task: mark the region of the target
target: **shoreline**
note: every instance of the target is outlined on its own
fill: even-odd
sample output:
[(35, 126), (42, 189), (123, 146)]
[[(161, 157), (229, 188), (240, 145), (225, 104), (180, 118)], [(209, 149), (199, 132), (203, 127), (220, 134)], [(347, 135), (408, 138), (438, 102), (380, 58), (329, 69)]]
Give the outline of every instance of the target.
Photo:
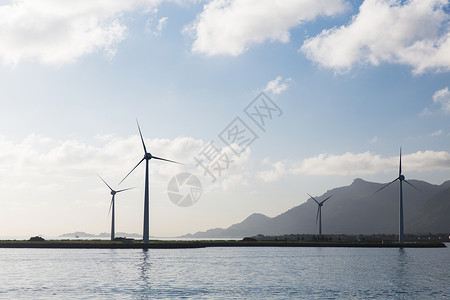
[(71, 249), (183, 249), (196, 248), (219, 247), (330, 247), (367, 248), (443, 248), (447, 247), (444, 243), (439, 241), (429, 242), (407, 242), (402, 244), (395, 242), (383, 243), (378, 241), (376, 242), (326, 242), (270, 241), (238, 241), (234, 240), (222, 241), (213, 240), (193, 241), (179, 241), (151, 240), (147, 245), (138, 240), (123, 241), (95, 240), (51, 240), (47, 241), (9, 240), (7, 241), (0, 241), (0, 248), (26, 248)]

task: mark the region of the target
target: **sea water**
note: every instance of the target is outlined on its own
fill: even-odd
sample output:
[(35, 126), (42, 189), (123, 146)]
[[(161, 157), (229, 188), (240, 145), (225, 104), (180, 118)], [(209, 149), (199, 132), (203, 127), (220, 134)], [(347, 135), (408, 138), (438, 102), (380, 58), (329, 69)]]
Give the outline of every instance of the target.
[(289, 298), (312, 299), (450, 299), (450, 248), (427, 249), (357, 248), (328, 248), (225, 247), (221, 248), (181, 249), (151, 249), (147, 250), (121, 249), (0, 249), (0, 299), (115, 299), (180, 298), (223, 298), (284, 299)]

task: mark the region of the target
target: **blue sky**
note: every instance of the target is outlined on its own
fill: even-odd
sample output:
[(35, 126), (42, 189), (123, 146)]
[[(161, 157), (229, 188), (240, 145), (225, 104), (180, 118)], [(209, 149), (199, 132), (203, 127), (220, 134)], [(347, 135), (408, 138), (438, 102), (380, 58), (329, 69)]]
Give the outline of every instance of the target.
[[(151, 161), (151, 235), (172, 236), (218, 227), (225, 227), (240, 221), (253, 212), (274, 216), (307, 200), (307, 194), (320, 195), (335, 187), (349, 184), (357, 177), (376, 182), (388, 182), (396, 177), (399, 146), (403, 147), (405, 177), (439, 184), (450, 179), (450, 74), (449, 2), (444, 0), (400, 1), (375, 0), (361, 1), (330, 0), (316, 1), (245, 1), (241, 0), (183, 1), (144, 0), (128, 1), (33, 1), (0, 1), (0, 87), (2, 92), (0, 116), (0, 172), (2, 195), (0, 214), (0, 236), (57, 235), (78, 230), (95, 233), (109, 231), (109, 194), (96, 172), (114, 187), (141, 158), (142, 151), (135, 120), (139, 120), (147, 145), (152, 154), (184, 162), (185, 166), (169, 165), (156, 161)], [(120, 187), (136, 186), (134, 190), (117, 195), (117, 231), (142, 232), (143, 186), (144, 169), (140, 166)], [(196, 205), (183, 208), (173, 204), (166, 193), (170, 178), (182, 172), (194, 173), (202, 181), (203, 193)], [(240, 117), (259, 137), (238, 157), (217, 137), (236, 117)], [(197, 166), (194, 159), (211, 140), (234, 160), (215, 182)], [(263, 90), (284, 112), (269, 122), (264, 133), (245, 115), (244, 110)]]

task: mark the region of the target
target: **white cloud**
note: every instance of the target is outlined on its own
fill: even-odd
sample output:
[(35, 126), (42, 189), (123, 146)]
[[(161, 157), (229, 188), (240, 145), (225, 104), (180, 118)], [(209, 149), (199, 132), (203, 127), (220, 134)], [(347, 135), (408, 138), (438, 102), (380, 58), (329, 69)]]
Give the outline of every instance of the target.
[[(348, 175), (374, 174), (391, 170), (397, 170), (398, 166), (398, 156), (389, 158), (383, 158), (379, 155), (374, 154), (370, 152), (358, 153), (348, 153), (340, 155), (335, 155), (321, 154), (298, 162), (292, 161), (280, 161), (270, 164), (269, 169), (258, 172), (258, 177), (264, 181), (268, 182), (275, 181), (285, 175), (296, 175), (300, 174), (313, 175), (339, 175), (343, 176)], [(402, 156), (403, 165), (407, 166), (408, 170), (421, 171), (450, 169), (450, 153), (443, 151), (439, 152), (433, 151), (418, 152)]]
[(434, 137), (435, 136), (440, 136), (444, 133), (443, 132), (442, 130), (438, 130), (438, 131), (432, 133), (429, 135)]
[(38, 1), (30, 0), (15, 0), (0, 6), (0, 58), (4, 63), (13, 65), (23, 61), (31, 61), (44, 64), (59, 65), (73, 62), (81, 56), (98, 52), (102, 52), (108, 57), (114, 56), (117, 44), (126, 38), (127, 27), (123, 23), (121, 17), (123, 13), (129, 12), (139, 9), (148, 11), (160, 4), (163, 0), (131, 0), (127, 1), (115, 0), (80, 0), (74, 1), (42, 0)]
[(231, 175), (226, 175), (223, 179), (221, 183), (221, 186), (224, 191), (228, 191), (238, 187), (244, 186), (248, 186), (249, 184), (246, 177), (244, 175), (240, 174), (229, 174)]
[[(209, 191), (216, 190), (228, 191), (241, 186), (248, 185), (247, 178), (251, 177), (247, 169), (246, 163), (250, 159), (251, 153), (250, 147), (243, 149), (243, 152), (238, 155), (232, 151), (230, 147), (226, 146), (219, 148), (213, 144), (213, 147), (209, 147), (205, 144), (195, 155), (195, 166), (198, 168), (190, 170), (195, 174), (202, 174), (203, 176), (202, 180)], [(238, 144), (232, 144), (232, 147), (239, 148)], [(208, 159), (211, 157), (215, 157), (212, 161)], [(213, 151), (216, 147), (217, 153)], [(200, 154), (201, 151), (204, 154)]]
[(274, 163), (271, 165), (271, 169), (259, 172), (257, 176), (261, 179), (266, 182), (270, 182), (275, 181), (288, 172), (288, 171), (286, 167), (287, 162), (281, 161), (277, 161), (279, 162)]
[[(143, 156), (142, 144), (138, 135), (124, 137), (113, 135), (96, 136), (92, 144), (81, 140), (70, 140), (60, 141), (37, 135), (31, 135), (19, 142), (0, 136), (0, 171), (2, 195), (2, 213), (0, 223), (12, 235), (37, 235), (37, 231), (51, 236), (72, 231), (101, 232), (109, 229), (108, 211), (110, 202), (109, 191), (94, 173), (98, 173), (114, 188)], [(266, 201), (273, 203), (273, 195), (265, 192), (267, 187), (276, 190), (278, 196), (287, 188), (283, 185), (269, 185), (255, 179), (255, 175), (269, 183), (290, 174), (355, 174), (396, 170), (398, 166), (398, 157), (384, 158), (369, 152), (357, 154), (348, 153), (341, 155), (320, 155), (297, 162), (283, 161), (273, 163), (268, 159), (250, 164), (251, 152), (249, 148), (238, 157), (225, 147), (218, 150), (229, 151), (232, 162), (229, 167), (215, 183), (198, 168), (194, 159), (206, 145), (205, 141), (188, 137), (179, 137), (172, 139), (155, 138), (144, 140), (152, 154), (185, 163), (181, 165), (152, 160), (150, 164), (152, 219), (151, 233), (158, 236), (177, 235), (200, 230), (198, 219), (207, 228), (217, 227), (216, 222), (225, 214), (224, 224), (231, 223), (226, 216), (235, 213), (235, 207), (246, 208), (245, 215), (253, 209), (255, 202), (261, 209)], [(142, 208), (144, 168), (142, 164), (121, 184), (121, 188), (136, 187), (136, 189), (120, 195), (118, 202), (118, 231), (139, 232), (142, 228)], [(172, 176), (182, 172), (193, 172), (201, 181), (204, 193), (194, 210), (181, 209), (170, 202), (167, 195), (167, 185)], [(450, 170), (450, 153), (427, 151), (404, 155), (405, 170)], [(297, 182), (286, 189), (299, 189)], [(173, 220), (178, 220), (183, 226), (173, 226)], [(268, 206), (267, 211), (273, 211), (274, 207)], [(255, 197), (255, 190), (260, 192)]]
[(435, 104), (439, 104), (441, 106), (441, 110), (445, 113), (449, 114), (450, 112), (450, 92), (448, 89), (448, 87), (445, 88), (437, 91), (436, 91), (433, 96), (433, 100)]
[(437, 91), (433, 94), (433, 104), (439, 106), (438, 110), (431, 110), (427, 107), (423, 109), (423, 110), (420, 114), (421, 117), (428, 116), (432, 115), (440, 111), (444, 113), (445, 114), (450, 114), (450, 92), (447, 87)]
[(265, 92), (269, 92), (273, 94), (280, 94), (288, 88), (288, 84), (292, 81), (292, 78), (288, 78), (284, 80), (283, 81), (283, 77), (279, 76), (278, 76), (273, 80), (268, 82), (264, 90)]
[[(96, 135), (93, 143), (73, 139), (60, 141), (33, 134), (20, 141), (15, 141), (0, 135), (0, 186), (3, 198), (0, 222), (1, 228), (8, 228), (8, 232), (26, 232), (31, 235), (36, 228), (47, 234), (52, 235), (79, 230), (90, 232), (101, 232), (109, 229), (109, 222), (107, 216), (110, 200), (109, 192), (96, 174), (100, 175), (114, 188), (119, 188), (118, 183), (143, 157), (142, 143), (138, 135), (124, 137), (113, 135)], [(205, 218), (205, 206), (212, 205), (208, 201), (215, 195), (225, 203), (225, 199), (248, 184), (249, 172), (246, 164), (251, 154), (249, 147), (239, 156), (230, 156), (232, 161), (228, 169), (223, 171), (220, 177), (212, 184), (210, 176), (205, 175), (194, 159), (207, 144), (203, 140), (186, 137), (180, 137), (172, 139), (154, 138), (145, 140), (148, 149), (153, 155), (181, 162), (183, 165), (154, 160), (150, 161), (150, 192), (153, 208), (159, 212), (152, 220), (158, 220), (151, 233), (165, 236), (172, 231), (171, 235), (185, 234), (187, 230), (198, 231), (199, 222), (191, 223), (192, 230), (186, 227), (172, 226), (172, 218), (166, 219), (170, 215), (184, 224), (190, 224), (194, 210), (189, 212), (180, 210), (170, 202), (167, 193), (167, 186), (172, 177), (182, 172), (191, 172), (200, 179), (203, 187), (202, 200), (195, 210), (196, 218)], [(138, 232), (142, 229), (142, 195), (144, 187), (144, 162), (120, 185), (120, 188), (137, 187), (133, 190), (120, 195), (118, 221), (121, 231)], [(231, 152), (227, 146), (218, 150)], [(214, 214), (217, 208), (212, 207), (210, 212)], [(43, 215), (47, 216), (47, 220), (39, 220)], [(34, 227), (29, 224), (39, 224)], [(225, 191), (224, 197), (220, 196)]]
[[(104, 179), (113, 178), (120, 180), (142, 159), (143, 151), (139, 136), (135, 135), (125, 138), (112, 135), (95, 136), (98, 145), (93, 145), (77, 140), (57, 141), (41, 136), (32, 134), (18, 144), (0, 135), (0, 175), (3, 179), (1, 185), (7, 185), (12, 188), (21, 189), (34, 187), (48, 190), (53, 189), (57, 190), (68, 189), (71, 184), (81, 185), (98, 172)], [(178, 137), (174, 139), (145, 139), (148, 150), (156, 156), (180, 162), (184, 165), (167, 163), (155, 160), (151, 161), (152, 182), (156, 183), (161, 187), (165, 187), (171, 177), (181, 172), (189, 172), (199, 177), (206, 190), (213, 191), (231, 190), (237, 187), (248, 184), (247, 178), (251, 177), (247, 169), (246, 164), (252, 154), (249, 147), (238, 156), (227, 147), (216, 149), (222, 154), (226, 154), (229, 159), (229, 164), (220, 162), (221, 170), (217, 172), (218, 165), (210, 165), (206, 158), (203, 163), (216, 178), (215, 182), (204, 170), (194, 158), (204, 159), (199, 153), (208, 145), (204, 141), (187, 137)], [(135, 171), (126, 179), (125, 185), (135, 184), (140, 187), (142, 171)]]
[(185, 27), (185, 31), (191, 33), (196, 37), (191, 51), (208, 55), (228, 55), (237, 56), (246, 51), (251, 45), (258, 44), (268, 41), (277, 41), (286, 44), (290, 39), (289, 30), (304, 21), (310, 21), (319, 16), (331, 16), (345, 11), (349, 6), (342, 0), (307, 0), (285, 1), (261, 0), (212, 0), (204, 6), (203, 10), (192, 24)]
[(372, 144), (377, 142), (378, 141), (378, 137), (376, 136), (374, 137), (368, 142)]
[(168, 17), (163, 17), (158, 20), (157, 31), (160, 32), (164, 29), (167, 24)]
[[(17, 144), (4, 137), (0, 137), (0, 175), (9, 175), (6, 180), (13, 182), (22, 182), (21, 178), (40, 181), (43, 177), (52, 178), (57, 185), (63, 179), (68, 182), (83, 180), (88, 176), (97, 173), (106, 174), (119, 177), (123, 176), (142, 158), (143, 152), (139, 137), (135, 135), (125, 138), (111, 136), (109, 140), (105, 140), (98, 146), (91, 145), (78, 140), (58, 141), (49, 140), (44, 137), (32, 135)], [(185, 137), (179, 137), (172, 140), (166, 139), (146, 139), (146, 144), (151, 146), (152, 153), (157, 156), (163, 157), (189, 164), (193, 162), (193, 157), (202, 147), (203, 141)], [(168, 164), (163, 166), (156, 164), (152, 170), (156, 181), (171, 175), (181, 167), (175, 164)]]
[(428, 108), (424, 108), (420, 114), (421, 117), (429, 116), (433, 114), (432, 113)]
[(376, 66), (383, 62), (405, 64), (413, 67), (413, 73), (418, 74), (428, 71), (450, 71), (450, 33), (448, 23), (449, 18), (448, 9), (448, 0), (411, 0), (407, 1), (393, 0), (365, 0), (360, 7), (358, 15), (354, 16), (349, 25), (322, 31), (319, 35), (305, 41), (301, 49), (308, 58), (328, 68), (332, 68), (339, 72), (345, 72), (357, 65), (371, 64)]
[(153, 18), (151, 18), (147, 20), (146, 29), (147, 31), (156, 37), (161, 36), (163, 30), (166, 26), (167, 25), (168, 17), (163, 17), (158, 20), (155, 30), (154, 28), (153, 30), (153, 24), (152, 26), (153, 20)]

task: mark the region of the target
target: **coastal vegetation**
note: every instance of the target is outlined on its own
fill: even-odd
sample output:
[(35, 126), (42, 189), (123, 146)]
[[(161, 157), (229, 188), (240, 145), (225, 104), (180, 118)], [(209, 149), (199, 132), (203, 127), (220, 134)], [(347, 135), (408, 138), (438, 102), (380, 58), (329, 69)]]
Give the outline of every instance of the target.
[(267, 240), (259, 240), (246, 238), (243, 240), (221, 240), (179, 241), (152, 240), (148, 243), (142, 243), (142, 240), (126, 239), (120, 239), (112, 241), (108, 240), (36, 240), (14, 240), (0, 241), (0, 248), (50, 248), (73, 249), (152, 249), (150, 248), (161, 249), (194, 248), (217, 247), (360, 247), (393, 248), (433, 248), (446, 247), (442, 241), (409, 242), (401, 243), (393, 241), (388, 242), (380, 241), (311, 241)]

